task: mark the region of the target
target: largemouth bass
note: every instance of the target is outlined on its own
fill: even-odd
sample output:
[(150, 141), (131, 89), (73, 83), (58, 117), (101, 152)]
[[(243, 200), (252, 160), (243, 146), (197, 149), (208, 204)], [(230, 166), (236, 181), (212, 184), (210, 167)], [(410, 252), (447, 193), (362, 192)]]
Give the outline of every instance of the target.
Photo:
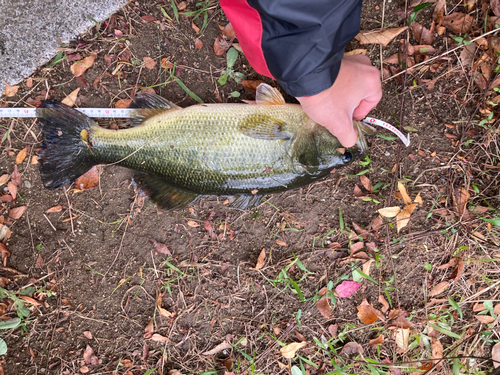
[(133, 178), (159, 207), (170, 209), (183, 206), (196, 201), (204, 195), (234, 196), (233, 206), (243, 208), (257, 205), (265, 194), (279, 192), (309, 184), (329, 174), (332, 169), (342, 167), (363, 156), (367, 150), (363, 125), (357, 122), (358, 140), (357, 145), (342, 152), (342, 145), (327, 129), (311, 121), (299, 104), (287, 104), (279, 91), (262, 83), (257, 89), (256, 104), (205, 104), (182, 108), (157, 95), (151, 94), (138, 95), (132, 104), (137, 111), (131, 128), (119, 130), (104, 129), (79, 111), (54, 101), (45, 101), (38, 110), (43, 140), (39, 156), (41, 177), (45, 188), (55, 189), (69, 184), (96, 164), (117, 164), (137, 171)]

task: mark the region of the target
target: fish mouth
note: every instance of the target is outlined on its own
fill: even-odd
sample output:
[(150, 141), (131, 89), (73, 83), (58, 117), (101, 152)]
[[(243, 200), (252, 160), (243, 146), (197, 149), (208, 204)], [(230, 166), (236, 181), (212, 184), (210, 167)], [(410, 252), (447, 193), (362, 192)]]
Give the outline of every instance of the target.
[(360, 154), (363, 155), (368, 152), (368, 144), (366, 139), (366, 135), (374, 135), (375, 133), (375, 129), (374, 129), (370, 126), (362, 122), (357, 120), (353, 120), (353, 125), (356, 130), (357, 130), (358, 134), (358, 138), (356, 143), (355, 146), (357, 146)]

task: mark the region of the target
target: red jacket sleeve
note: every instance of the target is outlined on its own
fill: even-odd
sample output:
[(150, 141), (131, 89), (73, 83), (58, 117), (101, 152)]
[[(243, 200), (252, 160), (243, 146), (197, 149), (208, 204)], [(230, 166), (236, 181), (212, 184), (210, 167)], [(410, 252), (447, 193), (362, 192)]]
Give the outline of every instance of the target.
[(276, 79), (289, 94), (297, 97), (314, 95), (331, 87), (337, 77), (345, 46), (359, 31), (362, 0), (219, 0), (227, 17), (232, 24), (245, 55), (254, 69), (261, 74)]

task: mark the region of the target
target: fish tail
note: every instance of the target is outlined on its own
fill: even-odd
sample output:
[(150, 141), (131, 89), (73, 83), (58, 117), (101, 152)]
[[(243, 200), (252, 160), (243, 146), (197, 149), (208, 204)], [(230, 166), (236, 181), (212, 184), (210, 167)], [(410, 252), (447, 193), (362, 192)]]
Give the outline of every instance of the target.
[(375, 130), (370, 126), (360, 121), (355, 120), (354, 119), (353, 124), (358, 133), (358, 139), (356, 143), (356, 144), (363, 154), (368, 151), (368, 146), (365, 135), (371, 135), (375, 134)]
[(97, 164), (92, 157), (92, 152), (88, 137), (95, 122), (82, 113), (61, 103), (49, 100), (45, 100), (37, 110), (42, 136), (42, 144), (38, 155), (40, 164), (40, 171), (42, 182), (46, 188), (56, 189), (69, 184)]

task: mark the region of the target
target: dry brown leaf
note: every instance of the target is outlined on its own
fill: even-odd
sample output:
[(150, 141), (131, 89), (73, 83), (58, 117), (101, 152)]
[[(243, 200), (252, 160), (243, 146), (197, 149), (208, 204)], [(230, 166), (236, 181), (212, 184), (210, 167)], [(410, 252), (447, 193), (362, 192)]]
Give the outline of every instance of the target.
[(70, 107), (72, 107), (74, 106), (77, 99), (78, 94), (80, 90), (80, 88), (78, 88), (74, 90), (60, 102)]
[(64, 206), (58, 205), (56, 206), (54, 206), (45, 211), (47, 213), (57, 213), (62, 211), (63, 207)]
[(198, 34), (200, 31), (200, 29), (193, 21), (191, 25), (196, 34)]
[(84, 331), (83, 333), (84, 337), (85, 337), (90, 340), (94, 339), (93, 338), (93, 336), (91, 332), (92, 331)]
[(358, 311), (357, 315), (359, 319), (362, 323), (369, 324), (371, 324), (375, 322), (378, 318), (374, 310), (375, 310), (371, 304), (367, 302), (366, 297), (358, 307), (357, 306)]
[(358, 35), (354, 38), (362, 44), (379, 44), (385, 47), (390, 42), (397, 36), (409, 27), (405, 27), (393, 28), (374, 31), (372, 30), (360, 31)]
[(16, 199), (17, 194), (18, 190), (17, 186), (12, 183), (12, 181), (9, 181), (7, 185), (8, 190), (11, 195), (13, 199)]
[(262, 83), (264, 83), (263, 81), (259, 80), (242, 80), (241, 83), (245, 88), (251, 91), (256, 92), (258, 86)]
[(364, 246), (364, 243), (362, 242), (358, 242), (353, 244), (350, 246), (351, 255), (355, 254), (361, 250)]
[(221, 342), (223, 343), (219, 344), (211, 350), (205, 352), (201, 354), (206, 355), (212, 355), (217, 354), (223, 351), (224, 350), (228, 350), (232, 348), (231, 346), (232, 345), (227, 342)]
[(378, 213), (382, 216), (387, 218), (391, 218), (397, 216), (397, 215), (401, 210), (401, 208), (397, 206), (393, 206), (395, 207), (387, 207), (377, 210)]
[(99, 184), (99, 171), (96, 165), (84, 174), (76, 179), (75, 182), (75, 187), (74, 191), (77, 192), (85, 190), (88, 190), (97, 187)]
[(451, 15), (444, 16), (443, 20), (442, 25), (450, 30), (456, 34), (464, 34), (468, 32), (471, 28), (474, 22), (474, 18), (468, 14), (457, 12), (450, 14)]
[(337, 324), (332, 324), (328, 326), (328, 331), (330, 335), (334, 338), (336, 338), (338, 330), (338, 324), (336, 323)]
[(222, 34), (228, 38), (233, 38), (235, 37), (235, 33), (231, 23), (228, 23), (222, 30)]
[(154, 322), (153, 317), (145, 328), (145, 331), (144, 338), (151, 338), (153, 334), (154, 330)]
[(27, 153), (27, 147), (26, 147), (23, 149), (17, 154), (16, 159), (16, 164), (20, 164), (25, 160)]
[(174, 65), (172, 64), (174, 63), (170, 62), (169, 58), (163, 58), (161, 61), (161, 67), (165, 69), (172, 69)]
[(190, 219), (187, 223), (187, 225), (194, 228), (199, 227), (200, 227), (200, 224), (195, 221), (191, 220)]
[(472, 44), (465, 45), (460, 54), (460, 61), (463, 66), (467, 68), (472, 68), (474, 64), (475, 55), (476, 49), (477, 47), (475, 43), (470, 43)]
[(408, 350), (408, 346), (410, 329), (406, 328), (407, 329), (395, 329), (393, 336), (397, 346), (401, 349), (401, 350), (406, 352)]
[[(441, 343), (438, 338), (431, 337), (432, 359), (433, 358), (443, 358), (443, 347)], [(438, 374), (440, 370), (441, 364), (440, 362), (436, 364), (436, 373)]]
[(217, 56), (223, 55), (231, 46), (233, 39), (234, 38), (228, 38), (224, 36), (220, 33), (216, 38), (214, 42), (214, 51)]
[(22, 207), (18, 207), (12, 208), (9, 212), (9, 217), (15, 220), (19, 219), (26, 210), (27, 207), (25, 206), (20, 206)]
[(367, 190), (371, 192), (373, 191), (373, 186), (369, 178), (365, 175), (361, 175), (360, 178), (362, 184), (365, 188)]
[(430, 45), (434, 40), (434, 36), (432, 32), (428, 29), (418, 23), (418, 22), (414, 21), (411, 25), (411, 29), (414, 37), (420, 45), (421, 44)]
[(171, 313), (167, 310), (162, 307), (162, 294), (160, 293), (157, 294), (156, 306), (161, 315), (167, 318), (171, 318), (174, 314)]
[(367, 239), (369, 236), (369, 232), (365, 229), (361, 227), (354, 222), (352, 222), (354, 230), (355, 230), (357, 234), (361, 236), (363, 239)]
[(433, 297), (438, 295), (442, 293), (449, 287), (450, 283), (446, 281), (443, 281), (434, 286), (429, 293), (429, 297)]
[(331, 308), (329, 304), (328, 298), (321, 298), (321, 299), (317, 301), (316, 306), (321, 315), (325, 317), (327, 319), (329, 319), (331, 314)]
[(285, 346), (280, 349), (280, 351), (284, 358), (291, 359), (293, 359), (297, 351), (307, 345), (307, 342), (303, 341), (304, 342), (296, 343), (292, 343)]
[(490, 3), (491, 9), (495, 15), (496, 16), (500, 16), (500, 0), (490, 0)]
[(166, 245), (162, 243), (160, 243), (153, 239), (150, 239), (150, 242), (154, 247), (157, 252), (170, 256), (172, 256), (171, 252), (170, 251)]
[(493, 364), (494, 368), (496, 368), (500, 367), (500, 342), (497, 342), (492, 348), (492, 359), (494, 360)]
[(89, 372), (90, 371), (88, 367), (89, 366), (83, 366), (78, 370), (83, 374), (85, 374)]
[(198, 49), (202, 49), (203, 47), (203, 42), (198, 38), (196, 38), (195, 41), (195, 48)]
[(87, 346), (83, 355), (84, 360), (87, 364), (98, 365), (99, 363), (97, 356), (94, 353), (93, 349), (88, 345)]
[(81, 76), (84, 72), (92, 66), (97, 56), (96, 55), (92, 55), (87, 57), (82, 60), (75, 62), (70, 68), (71, 71), (74, 76), (77, 77)]
[(11, 86), (7, 83), (6, 82), (6, 87), (4, 92), (2, 93), (7, 97), (11, 97), (16, 95), (18, 91), (19, 87), (20, 86)]
[(0, 176), (0, 186), (4, 185), (10, 178), (10, 175), (7, 173)]
[(340, 354), (350, 355), (353, 354), (362, 354), (365, 352), (364, 351), (361, 345), (355, 342), (350, 342), (345, 345), (344, 346), (341, 351)]
[(380, 344), (383, 343), (384, 339), (384, 334), (383, 336), (382, 334), (377, 337), (376, 338), (369, 341), (369, 346), (371, 346), (372, 347)]
[(115, 104), (115, 108), (128, 108), (132, 102), (132, 100), (130, 99), (119, 99)]
[(422, 205), (423, 205), (423, 200), (420, 195), (420, 193), (415, 197), (414, 202), (419, 204)]
[(487, 315), (474, 315), (475, 318), (481, 322), (481, 323), (486, 324), (492, 323), (495, 319), (494, 317)]
[(438, 0), (435, 7), (433, 14), (433, 20), (434, 20), (436, 24), (440, 25), (442, 23), (445, 11), (446, 1), (447, 0)]
[(363, 196), (363, 192), (362, 191), (357, 184), (355, 184), (353, 193), (355, 197), (359, 197), (358, 198)]
[(363, 55), (366, 55), (367, 53), (367, 49), (355, 49), (351, 51), (349, 51), (344, 53), (344, 56)]
[(149, 57), (143, 57), (143, 60), (146, 68), (150, 70), (154, 69), (156, 65), (156, 64), (155, 60)]
[(283, 246), (284, 247), (288, 246), (287, 243), (281, 240), (276, 240), (276, 242), (279, 246)]
[(398, 181), (398, 189), (402, 196), (403, 202), (406, 204), (410, 204), (412, 201), (407, 192), (405, 187), (402, 183)]
[(369, 259), (369, 260), (364, 263), (363, 262), (362, 270), (365, 274), (369, 276), (370, 275), (370, 271), (371, 265), (374, 261), (374, 259)]
[(170, 339), (166, 337), (156, 333), (151, 336), (151, 340), (158, 342), (171, 342), (171, 340)]
[(466, 213), (467, 209), (466, 206), (470, 198), (470, 195), (466, 189), (462, 187), (462, 188), (454, 190), (453, 198), (454, 206), (455, 211), (461, 216)]
[(383, 222), (383, 220), (381, 216), (377, 216), (371, 223), (370, 226), (372, 232), (378, 233), (378, 232), (382, 226)]
[(390, 307), (390, 306), (386, 300), (383, 295), (379, 295), (378, 300), (383, 306), (381, 310), (383, 313), (387, 312)]
[(411, 215), (414, 209), (417, 205), (416, 203), (408, 205), (396, 216), (397, 223), (396, 221), (397, 231), (399, 234), (400, 230), (407, 226), (410, 220)]
[(257, 262), (255, 268), (250, 267), (250, 269), (257, 270), (262, 269), (264, 265), (266, 257), (266, 255), (265, 248), (263, 248), (257, 260)]
[(27, 296), (19, 296), (19, 298), (35, 306), (41, 306), (41, 303), (35, 299), (31, 297)]
[(494, 307), (494, 314), (499, 314), (500, 312), (500, 302), (498, 305), (497, 303)]

